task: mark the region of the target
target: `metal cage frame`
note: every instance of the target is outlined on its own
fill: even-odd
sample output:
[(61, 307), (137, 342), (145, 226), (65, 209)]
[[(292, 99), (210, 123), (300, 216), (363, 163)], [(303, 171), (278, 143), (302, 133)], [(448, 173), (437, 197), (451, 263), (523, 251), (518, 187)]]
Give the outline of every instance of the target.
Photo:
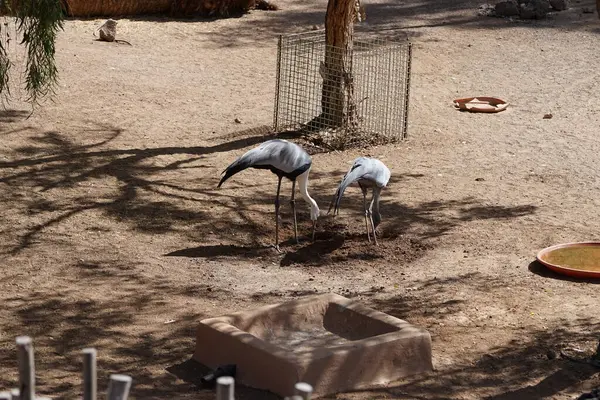
[[(347, 55), (349, 74), (342, 71), (328, 71), (329, 74), (345, 74), (336, 78), (342, 80), (351, 75), (353, 99), (345, 99), (354, 103), (357, 117), (352, 125), (344, 124), (333, 129), (328, 122), (331, 116), (326, 115), (322, 107), (321, 100), (328, 87), (323, 88), (326, 81), (323, 69), (326, 47), (324, 30), (278, 36), (278, 46), (273, 127), (276, 132), (291, 130), (316, 130), (328, 137), (330, 141), (381, 144), (393, 142), (407, 138), (412, 48), (410, 41), (393, 41), (356, 33), (353, 42), (351, 54)], [(316, 129), (312, 124), (317, 118), (322, 122)], [(337, 48), (329, 48), (334, 52), (347, 50)]]

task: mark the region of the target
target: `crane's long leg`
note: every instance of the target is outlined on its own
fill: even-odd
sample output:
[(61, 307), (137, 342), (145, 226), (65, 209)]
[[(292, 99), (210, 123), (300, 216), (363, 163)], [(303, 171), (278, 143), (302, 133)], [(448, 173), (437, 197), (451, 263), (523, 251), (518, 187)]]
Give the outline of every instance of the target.
[(293, 212), (294, 231), (294, 235), (296, 243), (299, 244), (298, 237), (297, 222), (295, 202), (295, 189), (296, 181), (294, 180), (292, 184), (292, 192), (290, 202)]
[(365, 224), (369, 243), (371, 242), (370, 231), (368, 222), (368, 218), (369, 212), (367, 206), (367, 202), (366, 198), (367, 192), (364, 188), (363, 191), (363, 196), (364, 214)]
[(378, 241), (377, 240), (375, 227), (373, 219), (372, 212), (373, 205), (375, 201), (375, 196), (374, 196), (370, 204), (369, 209), (369, 215), (372, 228), (372, 231), (375, 245), (378, 245)]
[(279, 202), (281, 184), (282, 178), (280, 175), (278, 178), (278, 184), (276, 197), (275, 201), (275, 205), (276, 231), (276, 235), (275, 248), (278, 252), (282, 252), (281, 251), (279, 247), (279, 214), (280, 200)]

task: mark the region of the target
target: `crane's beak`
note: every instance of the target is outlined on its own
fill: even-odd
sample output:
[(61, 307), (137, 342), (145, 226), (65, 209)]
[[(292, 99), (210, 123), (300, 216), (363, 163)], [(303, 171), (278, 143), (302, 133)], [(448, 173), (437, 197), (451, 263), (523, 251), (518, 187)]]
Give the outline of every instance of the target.
[(311, 221), (313, 222), (312, 239), (313, 243), (315, 241), (316, 225), (317, 221), (315, 220)]

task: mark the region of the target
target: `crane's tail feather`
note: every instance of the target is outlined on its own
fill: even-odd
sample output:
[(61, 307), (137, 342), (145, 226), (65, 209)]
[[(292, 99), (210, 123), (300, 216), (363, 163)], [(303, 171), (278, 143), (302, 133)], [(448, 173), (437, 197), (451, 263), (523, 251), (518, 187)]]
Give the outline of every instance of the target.
[(222, 173), (226, 174), (221, 178), (221, 179), (217, 187), (220, 188), (222, 184), (234, 175), (246, 169), (252, 165), (242, 158), (240, 158), (227, 167)]
[[(341, 201), (341, 200), (346, 189), (352, 182), (347, 182), (345, 179), (340, 185), (337, 190), (334, 196), (332, 203), (334, 207), (334, 215), (337, 215), (339, 212), (339, 208)], [(330, 208), (331, 210), (331, 205)]]
[(341, 200), (345, 191), (348, 186), (362, 177), (364, 173), (361, 167), (361, 164), (354, 164), (348, 173), (346, 173), (341, 182), (338, 188), (330, 205), (328, 213), (331, 211), (332, 205), (334, 208), (334, 216), (338, 213)]
[[(328, 214), (332, 211), (331, 210), (335, 203), (336, 204), (339, 193), (339, 188), (338, 188), (335, 193), (331, 202), (330, 202), (327, 214)], [(334, 215), (336, 214), (337, 208), (336, 206), (336, 208), (334, 211)]]

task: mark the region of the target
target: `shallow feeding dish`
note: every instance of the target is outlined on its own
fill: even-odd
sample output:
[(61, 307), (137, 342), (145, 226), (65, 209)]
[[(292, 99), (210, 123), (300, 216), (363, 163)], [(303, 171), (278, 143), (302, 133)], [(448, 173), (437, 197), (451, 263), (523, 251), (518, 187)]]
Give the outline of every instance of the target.
[(327, 294), (306, 297), (293, 301), (271, 305), (201, 321), (197, 331), (194, 359), (211, 368), (226, 364), (236, 364), (236, 381), (247, 386), (270, 391), (283, 397), (292, 395), (296, 383), (305, 382), (314, 387), (313, 398), (333, 393), (386, 384), (407, 376), (432, 370), (431, 337), (427, 331), (392, 316), (364, 306), (357, 301), (334, 294)]
[(537, 254), (537, 260), (550, 269), (561, 274), (579, 278), (600, 278), (600, 242), (578, 242), (574, 243), (569, 243), (561, 244), (549, 247), (542, 250)]
[(462, 111), (478, 112), (491, 113), (496, 113), (505, 110), (509, 104), (503, 100), (497, 98), (491, 97), (481, 96), (479, 97), (474, 97), (458, 99), (454, 100), (454, 104), (456, 108)]

